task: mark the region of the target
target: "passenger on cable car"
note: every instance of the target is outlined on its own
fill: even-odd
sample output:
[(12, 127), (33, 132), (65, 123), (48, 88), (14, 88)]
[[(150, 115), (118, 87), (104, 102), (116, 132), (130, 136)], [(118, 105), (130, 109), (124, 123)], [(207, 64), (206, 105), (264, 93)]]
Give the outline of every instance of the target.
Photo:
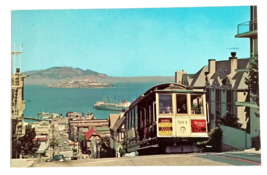
[(173, 113), (172, 112), (171, 107), (169, 105), (166, 109), (166, 113), (169, 114)]
[(178, 108), (178, 113), (187, 113), (187, 109), (186, 106), (188, 105), (184, 104), (182, 106)]
[(167, 104), (167, 107), (163, 107), (166, 109), (161, 112), (163, 114), (172, 114), (172, 109), (169, 104), (168, 106)]

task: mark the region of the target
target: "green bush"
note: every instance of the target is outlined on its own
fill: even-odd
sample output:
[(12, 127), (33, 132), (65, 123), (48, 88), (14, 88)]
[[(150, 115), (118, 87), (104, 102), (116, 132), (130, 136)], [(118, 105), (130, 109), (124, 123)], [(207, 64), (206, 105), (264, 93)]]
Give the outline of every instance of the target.
[(223, 132), (219, 127), (218, 127), (211, 129), (211, 131), (209, 133), (209, 138), (207, 142), (206, 141), (206, 145), (212, 146), (210, 147), (212, 148), (207, 148), (206, 146), (205, 151), (207, 151), (220, 152), (221, 150), (221, 144)]

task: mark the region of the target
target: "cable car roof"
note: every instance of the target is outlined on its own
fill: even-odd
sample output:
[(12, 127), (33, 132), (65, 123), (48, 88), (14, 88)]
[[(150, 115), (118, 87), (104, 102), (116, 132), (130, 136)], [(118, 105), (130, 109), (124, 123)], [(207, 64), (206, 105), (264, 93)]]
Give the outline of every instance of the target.
[(159, 92), (163, 93), (166, 92), (171, 93), (169, 92), (176, 93), (206, 93), (205, 91), (195, 90), (187, 88), (185, 85), (174, 83), (162, 83), (164, 84), (159, 84), (152, 87), (140, 96), (130, 105), (129, 109), (133, 107), (136, 103), (140, 102), (143, 98), (153, 92)]

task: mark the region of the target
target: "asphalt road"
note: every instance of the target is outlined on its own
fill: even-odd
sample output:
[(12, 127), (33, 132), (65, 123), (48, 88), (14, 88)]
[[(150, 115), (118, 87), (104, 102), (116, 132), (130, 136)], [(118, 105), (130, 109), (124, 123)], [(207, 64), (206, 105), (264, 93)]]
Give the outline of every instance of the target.
[[(59, 132), (58, 127), (54, 128), (52, 128), (52, 132), (53, 131), (49, 136), (51, 137), (55, 137), (59, 144), (58, 143), (58, 147), (55, 147), (55, 150), (54, 150), (57, 155), (58, 153), (63, 151), (67, 151), (71, 150), (70, 145), (69, 147), (68, 134), (64, 131), (60, 131)], [(58, 123), (62, 122), (66, 122), (67, 124), (67, 120), (60, 120), (60, 119), (56, 121), (52, 121), (52, 125)], [(47, 156), (51, 156), (53, 152), (53, 150), (48, 150), (47, 152)]]
[(143, 156), (130, 157), (114, 158), (87, 159), (74, 160), (63, 162), (44, 162), (40, 163), (35, 167), (77, 167), (100, 166), (257, 166), (261, 165), (261, 155), (253, 153), (235, 152), (237, 153), (205, 153), (199, 154), (201, 153), (181, 154), (171, 154)]

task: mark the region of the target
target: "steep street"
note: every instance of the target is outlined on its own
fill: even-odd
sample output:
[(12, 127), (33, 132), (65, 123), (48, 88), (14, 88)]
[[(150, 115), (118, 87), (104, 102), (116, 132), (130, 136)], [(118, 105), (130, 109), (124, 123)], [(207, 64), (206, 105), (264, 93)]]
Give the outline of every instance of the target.
[(129, 157), (115, 158), (89, 159), (85, 159), (75, 160), (63, 162), (42, 162), (35, 166), (38, 167), (76, 167), (99, 166), (253, 166), (257, 166), (261, 165), (261, 155), (259, 151), (259, 153), (245, 152), (230, 152), (228, 153), (205, 153), (201, 154), (197, 153), (185, 154), (175, 154), (144, 156)]

